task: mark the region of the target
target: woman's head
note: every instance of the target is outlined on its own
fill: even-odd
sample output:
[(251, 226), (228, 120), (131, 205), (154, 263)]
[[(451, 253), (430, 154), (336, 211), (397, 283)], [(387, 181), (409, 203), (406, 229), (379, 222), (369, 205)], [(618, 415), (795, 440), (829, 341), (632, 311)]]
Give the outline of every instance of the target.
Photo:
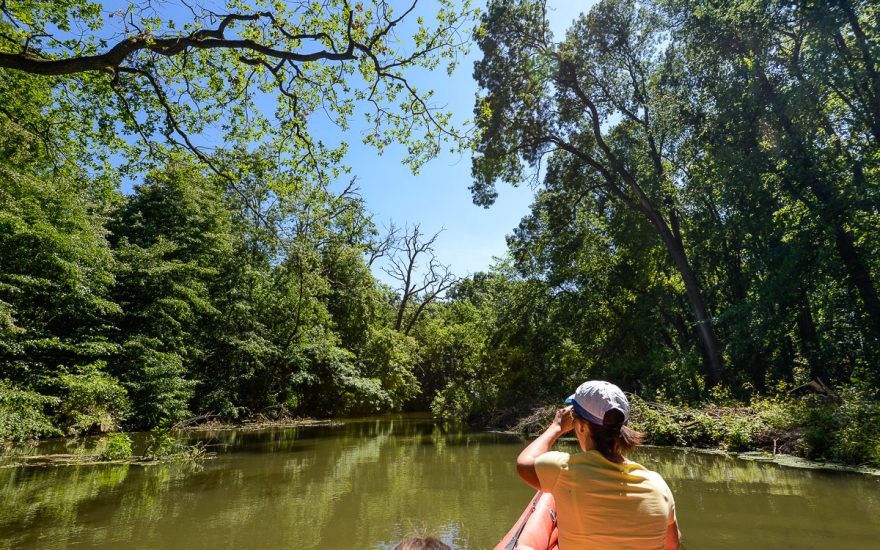
[(403, 540), (396, 546), (394, 550), (451, 550), (450, 547), (441, 541), (433, 537), (420, 537), (412, 536)]
[(628, 452), (643, 441), (644, 435), (627, 427), (630, 409), (626, 396), (616, 385), (603, 381), (589, 381), (582, 384), (565, 402), (572, 404), (572, 413), (576, 421), (576, 431), (580, 437), (589, 437), (593, 447), (610, 460), (620, 460), (624, 453)]

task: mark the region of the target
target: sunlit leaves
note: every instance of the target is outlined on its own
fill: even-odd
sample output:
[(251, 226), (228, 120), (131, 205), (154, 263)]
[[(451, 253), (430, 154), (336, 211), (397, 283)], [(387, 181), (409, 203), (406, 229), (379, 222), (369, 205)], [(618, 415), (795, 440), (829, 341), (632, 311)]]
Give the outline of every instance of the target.
[[(394, 9), (382, 0), (352, 4), (345, 0), (296, 4), (265, 0), (249, 3), (229, 1), (223, 10), (192, 5), (175, 10), (173, 26), (150, 4), (102, 14), (100, 5), (83, 0), (52, 3), (52, 9), (41, 3), (9, 2), (0, 29), (17, 33), (0, 40), (0, 51), (21, 55), (23, 42), (34, 51), (60, 59), (86, 54), (102, 55), (123, 39), (143, 44), (126, 57), (107, 66), (83, 69), (87, 72), (105, 71), (92, 81), (73, 75), (53, 79), (57, 102), (70, 97), (69, 106), (90, 102), (95, 119), (110, 121), (107, 130), (120, 129), (130, 136), (127, 157), (137, 165), (149, 165), (163, 149), (155, 147), (157, 141), (196, 151), (207, 163), (209, 154), (205, 145), (221, 139), (228, 143), (273, 141), (282, 159), (324, 185), (337, 176), (343, 141), (322, 145), (312, 135), (320, 117), (346, 130), (360, 113), (367, 114), (366, 142), (382, 150), (393, 142), (409, 146), (409, 155), (403, 160), (415, 170), (438, 151), (443, 141), (461, 138), (449, 124), (449, 114), (439, 111), (430, 94), (414, 89), (407, 78), (409, 70), (432, 69), (445, 60), (453, 62), (464, 49), (469, 25), (474, 13), (469, 4), (438, 0), (415, 15), (408, 3)], [(120, 148), (112, 131), (101, 130), (89, 136), (97, 147)], [(102, 27), (102, 15), (122, 26), (122, 35)], [(92, 31), (69, 37), (85, 22)], [(174, 40), (188, 40), (187, 46), (178, 50)]]

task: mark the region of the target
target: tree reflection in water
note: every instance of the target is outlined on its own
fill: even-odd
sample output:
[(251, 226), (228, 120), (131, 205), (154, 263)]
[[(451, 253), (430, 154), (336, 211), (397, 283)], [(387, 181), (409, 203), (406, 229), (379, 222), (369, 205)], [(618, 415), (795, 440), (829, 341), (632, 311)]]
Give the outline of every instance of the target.
[[(412, 532), (434, 534), (457, 549), (491, 548), (523, 508), (532, 491), (517, 481), (512, 462), (524, 441), (509, 435), (471, 432), (458, 424), (434, 423), (423, 417), (400, 416), (348, 421), (341, 426), (193, 433), (189, 437), (209, 442), (219, 455), (201, 466), (169, 464), (155, 466), (115, 465), (0, 469), (0, 548), (64, 548), (75, 545), (132, 550), (143, 548), (389, 548)], [(676, 496), (680, 522), (689, 547), (698, 548), (774, 548), (783, 543), (793, 548), (874, 548), (880, 528), (880, 481), (872, 477), (793, 469), (679, 450), (645, 449), (631, 457), (664, 474)]]

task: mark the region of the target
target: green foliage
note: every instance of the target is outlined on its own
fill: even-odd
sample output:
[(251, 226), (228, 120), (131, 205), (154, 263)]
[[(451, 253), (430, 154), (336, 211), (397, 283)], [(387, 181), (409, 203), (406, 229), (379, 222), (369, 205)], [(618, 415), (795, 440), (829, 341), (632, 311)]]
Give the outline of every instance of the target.
[(128, 459), (132, 454), (132, 441), (130, 437), (123, 433), (115, 433), (102, 437), (97, 443), (94, 452), (102, 460), (110, 461)]
[(749, 450), (753, 444), (755, 425), (751, 419), (747, 418), (729, 419), (726, 418), (721, 420), (725, 426), (723, 440), (727, 449), (735, 452)]
[(841, 389), (839, 399), (812, 397), (797, 399), (785, 395), (755, 398), (748, 404), (737, 402), (726, 396), (724, 405), (706, 403), (700, 408), (664, 403), (649, 403), (636, 396), (631, 396), (632, 416), (631, 427), (646, 433), (648, 444), (706, 447), (721, 447), (729, 451), (736, 452), (759, 449), (768, 452), (781, 452), (801, 455), (811, 459), (836, 461), (851, 464), (879, 465), (877, 450), (880, 439), (880, 402), (874, 394), (859, 386), (849, 386)]
[(815, 459), (826, 458), (830, 456), (834, 441), (834, 434), (839, 428), (838, 420), (832, 407), (818, 406), (810, 408), (806, 418), (806, 426), (802, 442), (803, 451), (808, 458)]
[(194, 382), (186, 378), (187, 372), (183, 361), (179, 354), (159, 351), (155, 348), (161, 347), (161, 342), (144, 336), (136, 335), (126, 342), (118, 364), (121, 380), (132, 400), (133, 414), (133, 426), (156, 426), (162, 419), (181, 420), (189, 415), (189, 402), (193, 395)]
[(840, 427), (835, 436), (835, 447), (832, 455), (834, 459), (851, 464), (865, 464), (880, 465), (880, 412), (880, 400), (863, 388), (852, 386), (842, 389), (841, 396), (843, 401), (837, 412)]
[[(413, 19), (411, 39), (401, 42), (397, 18), (384, 3), (329, 2), (316, 9), (265, 2), (233, 10), (254, 16), (232, 17), (220, 26), (227, 34), (261, 46), (242, 58), (238, 41), (205, 50), (187, 42), (218, 23), (213, 13), (194, 8), (189, 21), (172, 23), (132, 5), (125, 20), (140, 22), (137, 33), (127, 26), (117, 39), (134, 48), (129, 56), (89, 65), (113, 47), (104, 35), (99, 4), (75, 1), (45, 5), (17, 2), (5, 7), (0, 22), (0, 105), (0, 369), (24, 395), (61, 397), (55, 422), (72, 432), (110, 429), (123, 420), (130, 428), (147, 428), (201, 411), (236, 419), (287, 402), (301, 415), (401, 409), (418, 393), (416, 342), (387, 329), (389, 303), (362, 256), (375, 229), (354, 186), (335, 194), (328, 185), (344, 173), (345, 142), (325, 143), (310, 136), (310, 113), (321, 110), (346, 130), (358, 105), (368, 105), (366, 141), (381, 150), (395, 142), (407, 145), (407, 162), (415, 170), (448, 139), (457, 140), (448, 115), (433, 108), (432, 93), (407, 85), (407, 70), (454, 62), (475, 12), (466, 4), (439, 0), (434, 17)], [(307, 63), (269, 62), (279, 50), (295, 57), (302, 54), (301, 33), (325, 37), (333, 46)], [(208, 128), (220, 128), (231, 150), (218, 150), (210, 157), (196, 145)], [(145, 168), (149, 171), (129, 197), (115, 191), (122, 175), (137, 182)], [(254, 97), (277, 94), (277, 108), (264, 112)], [(347, 54), (326, 53), (350, 43)], [(169, 39), (176, 46), (158, 55)], [(112, 76), (107, 66), (124, 66)]]
[[(402, 404), (394, 399), (404, 397), (408, 394), (399, 395), (399, 391), (412, 392), (417, 391), (417, 387), (401, 388), (394, 386), (395, 376), (384, 379), (390, 386), (384, 385), (381, 376), (391, 374), (387, 370), (383, 373), (373, 372), (364, 369), (357, 362), (354, 353), (339, 347), (328, 335), (313, 334), (311, 342), (300, 349), (304, 370), (293, 377), (293, 381), (300, 407), (325, 415), (358, 414), (367, 414), (390, 410)], [(414, 383), (410, 374), (404, 369), (407, 376), (405, 380)], [(380, 365), (383, 370), (394, 365)]]
[(795, 429), (804, 424), (810, 425), (806, 418), (809, 408), (806, 401), (789, 397), (785, 393), (776, 396), (752, 398), (751, 407), (755, 416), (760, 424), (766, 426), (768, 431), (782, 432)]
[[(481, 89), (477, 98), (473, 196), (476, 204), (491, 205), (502, 182), (517, 185), (542, 179), (530, 211), (508, 241), (513, 268), (537, 296), (543, 292), (554, 299), (525, 301), (520, 314), (538, 319), (522, 341), (500, 346), (528, 363), (511, 368), (508, 379), (534, 374), (539, 387), (550, 386), (563, 393), (584, 378), (606, 378), (640, 394), (688, 402), (723, 401), (705, 391), (720, 380), (730, 402), (761, 395), (780, 384), (796, 386), (816, 377), (838, 386), (858, 379), (880, 388), (876, 365), (880, 356), (880, 251), (875, 242), (880, 182), (876, 165), (880, 127), (870, 66), (877, 66), (875, 9), (865, 3), (807, 5), (790, 2), (704, 2), (604, 0), (576, 19), (560, 41), (552, 40), (543, 3), (535, 0), (496, 0), (488, 3), (477, 39), (483, 54), (474, 71)], [(731, 446), (740, 446), (755, 433), (744, 425), (731, 431)], [(713, 371), (711, 329), (716, 331), (722, 368)], [(502, 303), (521, 296), (511, 288)], [(669, 441), (688, 440), (686, 435), (669, 434)], [(701, 319), (700, 302), (712, 314)]]
[(57, 383), (61, 400), (58, 411), (60, 417), (59, 424), (69, 434), (78, 435), (96, 431), (102, 433), (116, 430), (127, 415), (130, 409), (130, 404), (126, 391), (115, 378), (106, 372), (106, 362), (101, 361), (75, 368), (73, 373), (63, 372), (59, 374)]
[[(106, 338), (106, 319), (118, 311), (118, 306), (108, 298), (108, 291), (113, 282), (114, 259), (108, 243), (102, 217), (89, 202), (90, 192), (87, 186), (74, 179), (56, 179), (51, 176), (39, 177), (33, 173), (37, 167), (29, 166), (27, 171), (20, 171), (15, 162), (0, 158), (0, 288), (0, 364), (5, 375), (35, 387), (43, 377), (50, 377), (59, 364), (85, 364), (114, 351), (113, 344)], [(7, 128), (8, 124), (0, 120), (0, 127)], [(21, 151), (12, 150), (8, 153), (13, 156)]]
[(806, 408), (798, 401), (788, 398), (757, 398), (747, 405), (732, 399), (727, 392), (715, 392), (722, 402), (708, 402), (699, 407), (666, 403), (649, 403), (637, 396), (631, 396), (633, 428), (646, 433), (648, 444), (702, 447), (706, 448), (721, 447), (733, 452), (750, 450), (764, 443), (772, 443), (773, 438), (789, 438), (804, 425)]
[(20, 388), (5, 380), (0, 380), (0, 440), (8, 440), (19, 441), (60, 434), (59, 430), (53, 425), (51, 418), (46, 412), (46, 408), (58, 404), (58, 398), (42, 395), (33, 391)]
[(693, 418), (684, 424), (683, 433), (683, 438), (688, 446), (701, 447), (711, 447), (717, 445), (723, 436), (726, 443), (730, 435), (730, 427), (724, 419), (720, 421), (715, 417), (700, 411), (693, 412)]
[[(345, 172), (341, 162), (348, 146), (343, 142), (327, 143), (311, 135), (311, 113), (323, 112), (342, 130), (348, 129), (355, 113), (366, 109), (365, 142), (382, 150), (393, 143), (403, 144), (409, 153), (405, 160), (414, 170), (437, 153), (444, 140), (457, 137), (450, 125), (450, 115), (435, 108), (431, 90), (419, 90), (407, 80), (407, 71), (453, 67), (466, 46), (465, 38), (475, 14), (469, 2), (435, 1), (433, 17), (404, 16), (405, 28), (385, 3), (374, 0), (358, 3), (357, 8), (342, 0), (299, 4), (262, 0), (249, 4), (229, 2), (227, 20), (205, 6), (175, 10), (174, 20), (164, 18), (148, 7), (134, 4), (107, 15), (99, 3), (79, 0), (64, 2), (11, 2), (0, 19), (3, 79), (26, 88), (49, 89), (48, 114), (76, 128), (82, 143), (68, 144), (54, 127), (43, 135), (52, 145), (68, 145), (86, 165), (100, 170), (109, 153), (122, 154), (132, 167), (163, 162), (166, 152), (160, 143), (196, 151), (203, 134), (221, 127), (227, 143), (270, 143), (298, 181), (330, 181)], [(325, 47), (311, 48), (304, 36), (318, 36)], [(203, 33), (211, 32), (212, 43), (206, 48)], [(257, 101), (257, 97), (277, 99), (273, 102)]]
[[(508, 239), (508, 255), (423, 308), (394, 330), (400, 300), (374, 277), (363, 254), (375, 249), (376, 229), (356, 188), (330, 189), (344, 173), (344, 143), (319, 144), (309, 133), (309, 114), (321, 107), (344, 129), (363, 100), (376, 107), (364, 138), (381, 150), (396, 141), (405, 143), (413, 168), (438, 150), (449, 118), (428, 108), (431, 95), (409, 90), (402, 81), (406, 67), (434, 68), (461, 49), (456, 37), (473, 12), (441, 0), (436, 17), (416, 21), (412, 43), (399, 49), (377, 2), (352, 10), (336, 0), (314, 9), (258, 1), (284, 25), (297, 20), (297, 31), (362, 41), (390, 71), (382, 74), (356, 47), (352, 58), (275, 66), (269, 53), (190, 48), (185, 57), (138, 49), (115, 79), (103, 69), (40, 77), (7, 65), (27, 41), (30, 51), (55, 59), (104, 52), (96, 3), (10, 3), (0, 20), (0, 52), (0, 245), (0, 439), (154, 426), (202, 413), (237, 419), (285, 407), (297, 415), (340, 415), (429, 408), (440, 417), (461, 418), (558, 401), (585, 378), (606, 378), (652, 401), (633, 399), (633, 423), (658, 444), (745, 448), (795, 445), (811, 457), (877, 464), (880, 441), (876, 392), (880, 385), (880, 245), (875, 237), (880, 221), (880, 131), (876, 9), (868, 3), (711, 2), (603, 0), (577, 19), (558, 43), (551, 38), (543, 1), (492, 0), (475, 36), (483, 54), (474, 71), (481, 89), (475, 108), (473, 200), (485, 206), (495, 201), (499, 185), (541, 182), (529, 212)], [(262, 16), (229, 22), (227, 30), (294, 53), (303, 47)], [(218, 23), (199, 9), (183, 29), (151, 15), (142, 27), (152, 46)], [(817, 377), (842, 391), (840, 403), (811, 404), (772, 395)], [(220, 128), (228, 148), (208, 153), (176, 141), (203, 139), (208, 128)], [(253, 101), (266, 93), (279, 95), (278, 111), (263, 114)], [(155, 432), (156, 455), (173, 448), (170, 432)], [(127, 197), (116, 191), (122, 175), (138, 183)], [(124, 157), (125, 166), (109, 168), (110, 153)]]
[(675, 419), (674, 415), (669, 414), (671, 408), (658, 409), (638, 398), (634, 398), (630, 400), (631, 410), (631, 420), (630, 424), (632, 428), (647, 435), (646, 443), (655, 445), (682, 446), (686, 444), (683, 427)]
[(880, 456), (877, 451), (880, 443), (880, 402), (874, 393), (858, 386), (854, 385), (843, 388), (840, 393), (840, 401), (836, 403), (816, 403), (807, 410), (802, 451), (810, 458), (832, 460), (852, 464), (880, 465)]
[(166, 457), (171, 455), (175, 452), (177, 441), (168, 427), (160, 425), (153, 428), (150, 433), (150, 439), (145, 454), (147, 456), (162, 457)]
[(107, 411), (112, 416), (123, 413), (125, 407), (110, 379), (99, 377), (94, 381), (104, 385), (95, 392), (106, 392), (95, 401), (78, 378), (61, 379), (66, 371), (61, 365), (88, 364), (114, 353), (117, 349), (107, 336), (108, 318), (120, 310), (108, 296), (115, 264), (103, 224), (105, 220), (93, 202), (96, 189), (75, 168), (40, 174), (47, 159), (34, 143), (35, 137), (5, 120), (0, 120), (0, 197), (0, 363), (0, 369), (9, 380), (3, 387), (4, 400), (10, 405), (2, 415), (9, 425), (3, 429), (0, 439), (18, 439), (60, 433), (49, 413), (58, 405), (60, 425), (66, 432), (69, 423), (80, 424), (74, 430), (84, 429), (91, 421), (77, 414), (103, 416)]
[(432, 414), (438, 418), (459, 420), (467, 418), (474, 411), (478, 404), (467, 394), (464, 388), (453, 384), (449, 384), (435, 394), (430, 406)]
[(482, 316), (491, 313), (485, 309), (478, 308), (471, 302), (459, 302), (440, 309), (435, 317), (425, 322), (416, 335), (420, 343), (420, 363), (418, 371), (425, 387), (431, 410), (441, 418), (463, 419), (476, 412), (485, 412), (493, 409), (498, 404), (499, 390), (505, 389), (498, 385), (497, 373), (498, 365), (487, 354), (488, 337), (487, 324), (492, 320)]
[(174, 434), (170, 422), (164, 420), (151, 430), (144, 456), (156, 460), (160, 460), (164, 462), (172, 461), (199, 462), (205, 458), (205, 444), (187, 445), (183, 444)]
[(359, 356), (365, 375), (379, 380), (384, 391), (387, 395), (392, 409), (401, 409), (412, 399), (420, 393), (420, 385), (414, 373), (418, 357), (418, 342), (413, 338), (393, 330), (389, 327), (381, 327), (370, 330), (367, 341)]

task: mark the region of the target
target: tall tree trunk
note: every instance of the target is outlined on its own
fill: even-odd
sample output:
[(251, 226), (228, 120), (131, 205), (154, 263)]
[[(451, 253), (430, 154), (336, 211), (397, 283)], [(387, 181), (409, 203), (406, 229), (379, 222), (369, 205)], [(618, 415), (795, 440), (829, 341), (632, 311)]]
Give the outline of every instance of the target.
[[(667, 220), (633, 175), (604, 139), (600, 115), (594, 102), (580, 87), (574, 70), (569, 64), (562, 69), (561, 83), (569, 87), (589, 111), (592, 122), (592, 132), (597, 144), (608, 163), (603, 165), (567, 144), (554, 142), (564, 149), (577, 155), (600, 173), (606, 180), (608, 189), (629, 207), (645, 215), (658, 232), (684, 282), (686, 292), (695, 320), (695, 330), (704, 350), (709, 384), (714, 387), (722, 381), (723, 361), (719, 343), (704, 301), (698, 280), (689, 262), (682, 238), (675, 208), (675, 202), (672, 197), (666, 196), (669, 215)], [(647, 117), (647, 105), (643, 105), (645, 112), (644, 126), (650, 155), (654, 164), (655, 177), (662, 181), (664, 171), (659, 150), (653, 137)], [(618, 185), (611, 173), (617, 174), (631, 194)]]
[(672, 311), (663, 304), (662, 299), (655, 296), (651, 293), (646, 291), (642, 291), (654, 304), (663, 319), (673, 327), (675, 339), (671, 336), (667, 335), (669, 345), (671, 349), (678, 351), (679, 355), (684, 355), (686, 351), (693, 343), (692, 336), (696, 337), (696, 334), (691, 335), (686, 322), (682, 315), (675, 311)]
[(826, 382), (829, 381), (828, 371), (827, 367), (821, 357), (821, 346), (812, 313), (807, 292), (803, 289), (800, 290), (800, 305), (797, 317), (798, 334), (802, 344), (802, 351), (809, 365), (811, 379), (819, 378)]
[[(783, 131), (786, 151), (797, 167), (798, 171), (795, 178), (797, 184), (789, 178), (783, 178), (784, 185), (793, 197), (818, 216), (824, 226), (830, 228), (833, 234), (835, 248), (848, 274), (850, 281), (857, 291), (869, 320), (869, 328), (875, 337), (880, 338), (880, 299), (870, 273), (855, 244), (855, 239), (846, 226), (848, 206), (843, 201), (838, 199), (827, 183), (818, 174), (813, 159), (807, 155), (804, 140), (795, 127), (771, 82), (764, 71), (758, 67), (756, 73), (762, 92), (779, 121)], [(816, 199), (816, 204), (808, 199), (797, 189), (798, 185), (804, 186)]]
[(675, 235), (661, 214), (656, 209), (652, 208), (645, 213), (657, 230), (672, 260), (684, 283), (687, 297), (695, 320), (695, 331), (703, 348), (710, 386), (718, 385), (722, 381), (723, 361), (719, 343), (713, 327), (712, 321), (705, 304), (699, 282), (690, 264), (681, 239)]
[(869, 318), (869, 323), (875, 336), (880, 339), (880, 299), (875, 288), (869, 271), (854, 243), (853, 237), (850, 232), (839, 226), (835, 226), (835, 248), (845, 264), (850, 278), (858, 290), (859, 294)]

